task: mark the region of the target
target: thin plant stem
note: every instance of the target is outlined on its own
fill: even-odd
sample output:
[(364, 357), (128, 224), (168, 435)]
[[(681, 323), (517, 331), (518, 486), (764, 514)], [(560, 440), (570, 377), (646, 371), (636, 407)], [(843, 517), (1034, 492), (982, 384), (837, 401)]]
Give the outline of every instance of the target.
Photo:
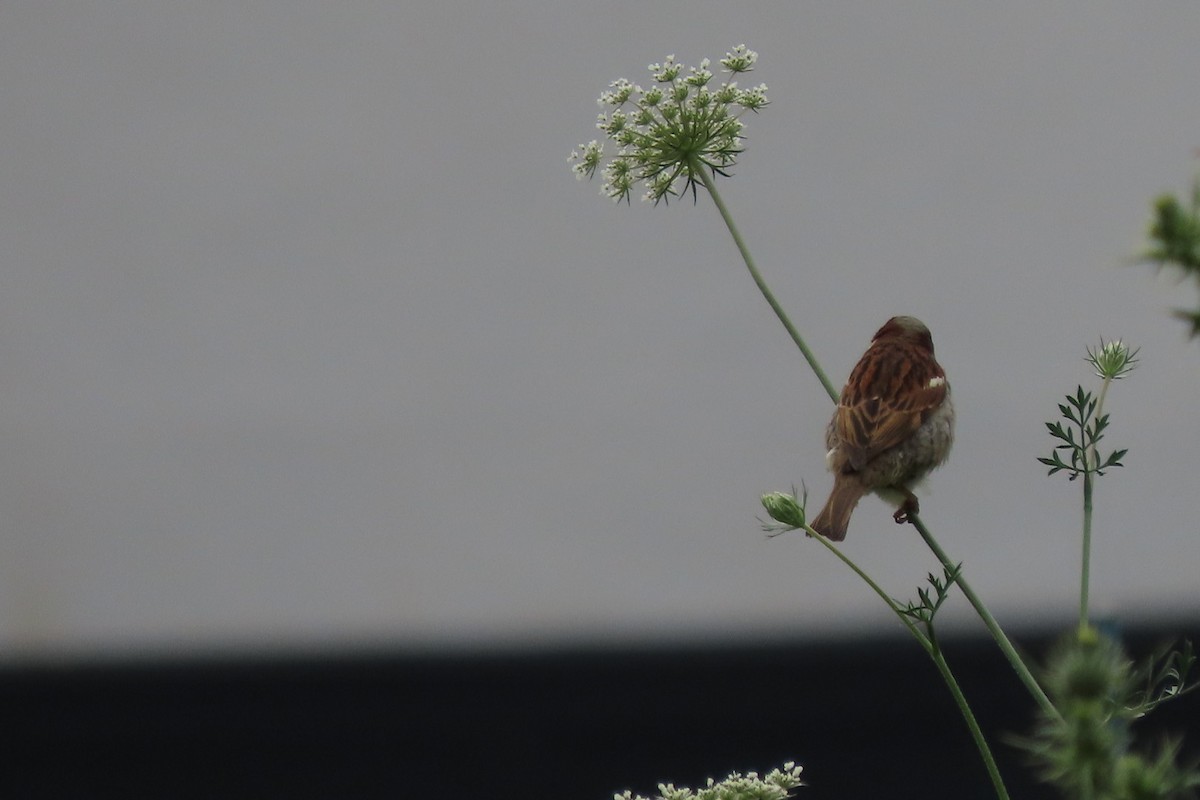
[[(1088, 624), (1088, 619), (1090, 580), (1090, 556), (1091, 550), (1094, 484), (1092, 470), (1099, 466), (1099, 456), (1094, 441), (1084, 454), (1083, 489), (1083, 516), (1079, 626), (1082, 631)], [(1102, 419), (1104, 401), (1109, 387), (1112, 381), (1111, 377), (1105, 377), (1098, 397), (1094, 420)]]
[(930, 644), (927, 638), (898, 607), (895, 602), (873, 579), (826, 537), (820, 534), (806, 524), (803, 529), (810, 537), (815, 539), (823, 545), (865, 582), (888, 606), (901, 620), (917, 640), (928, 652)]
[[(1027, 667), (998, 623), (974, 590), (960, 573), (956, 581), (963, 594), (969, 601), (1024, 685), (1044, 711), (1054, 717), (1060, 717), (1059, 713)], [(909, 520), (917, 530), (929, 548), (947, 569), (954, 569), (956, 565), (950, 559), (929, 530), (917, 515), (910, 515)]]
[(1083, 484), (1083, 522), (1080, 591), (1079, 626), (1081, 631), (1088, 626), (1090, 562), (1093, 504), (1093, 475), (1089, 472), (1085, 471), (1082, 478)]
[(712, 198), (735, 243), (754, 282), (807, 361), (809, 366), (834, 402), (838, 402), (839, 392), (829, 379), (820, 366), (814, 355), (766, 284), (755, 263), (716, 187), (715, 182), (704, 166), (695, 161), (691, 166), (693, 175), (697, 175)]
[(932, 647), (930, 654), (960, 710), (976, 744), (992, 782), (998, 798), (1008, 800), (1008, 795), (997, 765), (984, 737), (983, 733), (959, 685), (953, 676), (942, 652), (930, 623), (929, 628), (929, 639)]
[(1009, 796), (987, 741), (969, 705), (942, 652), (933, 630), (932, 621), (927, 623), (927, 632), (922, 630), (900, 609), (896, 603), (875, 581), (828, 539), (807, 526), (803, 529), (828, 549), (862, 579), (883, 601), (901, 621), (933, 661), (960, 711), (983, 760), (997, 796), (1001, 800), (1008, 800)]

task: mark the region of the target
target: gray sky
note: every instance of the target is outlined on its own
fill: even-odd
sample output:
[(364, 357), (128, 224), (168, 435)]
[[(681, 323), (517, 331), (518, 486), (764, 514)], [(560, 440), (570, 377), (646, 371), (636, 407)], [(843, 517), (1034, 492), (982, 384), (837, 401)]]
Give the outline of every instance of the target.
[[(923, 496), (923, 517), (1005, 624), (1066, 621), (1077, 603), (1080, 486), (1046, 476), (1034, 459), (1051, 449), (1044, 428), (1062, 394), (1089, 380), (1083, 347), (1118, 336), (1142, 347), (1142, 367), (1110, 395), (1110, 443), (1131, 453), (1098, 487), (1093, 586), (1096, 608), (1128, 617), (1197, 610), (1196, 422), (1178, 415), (1200, 395), (1200, 350), (1167, 309), (1196, 302), (1191, 288), (1124, 262), (1140, 249), (1151, 198), (1188, 187), (1200, 141), (1200, 7), (1193, 3), (563, 3), (5, 2), (0, 8), (0, 645), (10, 655), (198, 650), (243, 645), (551, 643), (568, 639), (853, 632), (897, 627), (879, 601), (818, 545), (796, 534), (768, 540), (757, 530), (758, 495), (805, 481), (819, 504), (828, 490), (821, 440), (831, 405), (749, 279), (711, 203), (615, 206), (569, 173), (567, 153), (595, 136), (596, 95), (615, 77), (646, 81), (646, 65), (673, 53), (690, 65), (744, 42), (758, 52), (771, 106), (748, 122), (748, 150), (723, 190), (765, 274), (838, 385), (887, 316), (913, 313), (928, 322), (960, 410), (957, 449)], [(869, 498), (856, 513), (845, 549), (896, 596), (909, 596), (935, 563), (912, 530), (895, 526), (882, 502)], [(970, 612), (959, 598), (948, 611), (964, 625)]]

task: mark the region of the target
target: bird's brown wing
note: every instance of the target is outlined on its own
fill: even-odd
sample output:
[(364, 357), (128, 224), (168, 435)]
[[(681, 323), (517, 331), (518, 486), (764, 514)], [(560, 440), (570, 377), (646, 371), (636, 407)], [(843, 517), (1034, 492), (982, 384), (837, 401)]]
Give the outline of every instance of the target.
[(891, 342), (878, 342), (869, 349), (853, 370), (841, 397), (837, 415), (837, 432), (848, 457), (848, 466), (854, 470), (859, 470), (880, 453), (903, 442), (917, 430), (930, 413), (942, 404), (947, 391), (943, 372), (933, 359), (913, 360)]

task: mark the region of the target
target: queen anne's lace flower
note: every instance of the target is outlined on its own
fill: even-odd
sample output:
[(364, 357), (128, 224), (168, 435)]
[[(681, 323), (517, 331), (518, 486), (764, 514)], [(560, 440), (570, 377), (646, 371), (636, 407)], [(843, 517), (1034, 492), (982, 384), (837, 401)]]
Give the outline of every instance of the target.
[[(719, 782), (709, 778), (705, 787), (694, 790), (668, 783), (658, 785), (659, 795), (656, 800), (783, 800), (791, 796), (791, 790), (804, 785), (800, 778), (802, 767), (788, 761), (781, 769), (775, 769), (761, 778), (757, 772), (749, 772), (744, 775), (736, 772)], [(614, 796), (614, 800), (652, 800), (627, 790)]]
[[(732, 80), (710, 89), (713, 76), (709, 59), (702, 60), (698, 66), (685, 69), (672, 55), (648, 68), (655, 82), (648, 90), (625, 79), (614, 80), (597, 101), (606, 110), (598, 115), (597, 126), (619, 149), (605, 166), (603, 145), (594, 140), (572, 152), (569, 159), (578, 178), (592, 178), (599, 169), (603, 178), (602, 193), (617, 201), (628, 201), (638, 182), (646, 187), (645, 199), (657, 202), (691, 189), (695, 193), (702, 169), (726, 176), (743, 149), (741, 116), (748, 110), (756, 112), (768, 104), (765, 84), (743, 90)], [(723, 71), (731, 76), (752, 71), (759, 56), (741, 44), (720, 61)]]

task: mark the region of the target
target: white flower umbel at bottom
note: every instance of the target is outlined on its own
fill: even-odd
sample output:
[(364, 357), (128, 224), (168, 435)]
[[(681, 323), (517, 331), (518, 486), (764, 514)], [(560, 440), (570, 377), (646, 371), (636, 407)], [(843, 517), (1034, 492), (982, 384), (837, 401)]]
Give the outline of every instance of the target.
[(658, 798), (651, 798), (633, 794), (630, 790), (614, 795), (614, 800), (783, 800), (793, 794), (791, 790), (803, 786), (800, 776), (802, 768), (793, 762), (787, 762), (779, 769), (774, 769), (761, 779), (755, 771), (744, 774), (734, 772), (719, 783), (710, 778), (704, 788), (692, 790), (685, 787), (677, 788), (672, 784), (660, 784)]

